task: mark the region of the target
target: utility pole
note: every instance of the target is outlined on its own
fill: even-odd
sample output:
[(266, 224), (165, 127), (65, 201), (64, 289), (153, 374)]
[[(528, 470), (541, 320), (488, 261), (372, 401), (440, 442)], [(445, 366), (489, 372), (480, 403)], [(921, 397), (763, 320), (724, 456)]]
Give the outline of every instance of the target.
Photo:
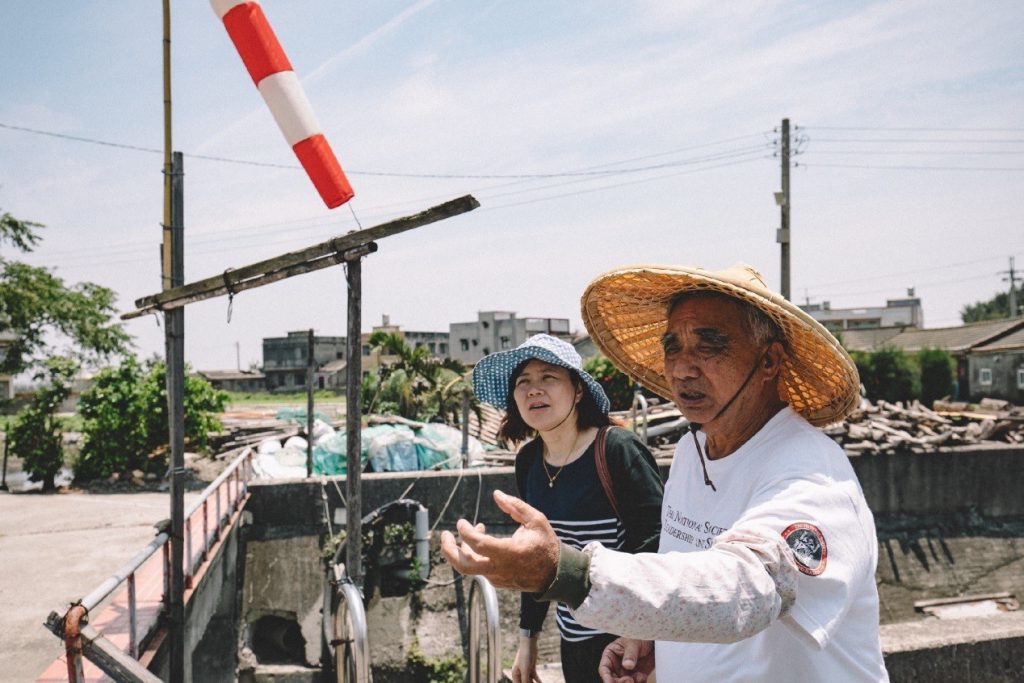
[(239, 372), (241, 371), (240, 356), (240, 344), (237, 340), (235, 344), (236, 348), (236, 367)]
[(313, 443), (314, 421), (314, 405), (315, 357), (314, 331), (311, 327), (308, 331), (307, 360), (307, 427), (306, 431), (307, 441), (307, 477), (311, 477), (313, 468)]
[(1000, 272), (1001, 275), (1007, 275), (1001, 280), (1010, 282), (1009, 299), (1009, 311), (1011, 319), (1018, 314), (1017, 294), (1016, 283), (1024, 279), (1017, 276), (1014, 266), (1014, 256), (1009, 256), (1009, 270)]
[[(184, 308), (178, 308), (164, 311), (167, 398), (168, 406), (171, 475), (170, 490), (171, 495), (170, 570), (168, 605), (170, 620), (170, 638), (169, 669), (171, 681), (182, 681), (187, 668), (188, 654), (185, 649), (184, 598), (184, 487), (185, 479), (184, 452), (184, 382), (185, 378), (184, 359)], [(174, 151), (172, 169), (172, 207), (171, 287), (181, 287), (184, 283), (183, 252), (183, 154)]]
[(788, 118), (782, 119), (780, 152), (781, 162), (781, 176), (782, 190), (775, 195), (776, 202), (780, 207), (781, 213), (780, 227), (777, 232), (777, 241), (780, 245), (781, 263), (781, 294), (786, 300), (791, 300), (790, 291), (790, 123)]
[[(169, 653), (169, 681), (182, 681), (185, 677), (187, 655), (184, 645), (184, 500), (183, 492), (184, 478), (184, 310), (178, 309), (164, 312), (166, 380), (168, 407), (171, 478), (170, 486), (171, 500), (170, 558), (169, 579), (166, 587), (169, 593), (163, 598), (170, 622)], [(164, 142), (164, 202), (161, 264), (162, 288), (167, 290), (184, 284), (183, 254), (183, 154), (172, 152), (171, 61), (171, 21), (170, 0), (162, 0), (162, 39)]]

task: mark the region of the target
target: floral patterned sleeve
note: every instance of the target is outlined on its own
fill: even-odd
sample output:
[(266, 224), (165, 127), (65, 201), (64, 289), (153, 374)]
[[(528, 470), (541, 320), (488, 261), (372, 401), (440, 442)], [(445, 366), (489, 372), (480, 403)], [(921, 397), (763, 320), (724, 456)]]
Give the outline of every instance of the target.
[(788, 612), (795, 600), (798, 572), (788, 545), (778, 533), (765, 527), (733, 528), (722, 534), (709, 550), (700, 552), (632, 555), (608, 550), (593, 542), (583, 550), (589, 557), (589, 593), (573, 612), (576, 621), (585, 626), (638, 639), (725, 643), (735, 642), (757, 633)]

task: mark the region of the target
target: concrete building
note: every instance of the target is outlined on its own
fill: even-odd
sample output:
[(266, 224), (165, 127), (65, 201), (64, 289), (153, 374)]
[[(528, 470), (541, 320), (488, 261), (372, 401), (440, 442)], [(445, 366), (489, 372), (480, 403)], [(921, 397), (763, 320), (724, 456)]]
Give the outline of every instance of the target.
[(411, 349), (426, 348), (431, 356), (437, 358), (444, 358), (449, 357), (449, 332), (419, 331), (403, 331), (400, 326), (391, 324), (389, 315), (383, 314), (381, 324), (373, 327), (371, 333), (365, 333), (361, 334), (362, 357), (362, 370), (364, 376), (371, 372), (375, 372), (380, 365), (395, 362), (397, 358), (381, 354), (380, 351), (372, 349), (369, 338), (375, 333), (382, 332), (398, 335)]
[(214, 389), (242, 393), (263, 392), (266, 388), (266, 379), (264, 374), (257, 369), (250, 370), (213, 370), (197, 371), (192, 374), (206, 380)]
[(978, 322), (950, 327), (926, 329), (908, 328), (883, 328), (875, 330), (848, 330), (840, 333), (843, 344), (849, 351), (875, 351), (885, 347), (893, 347), (913, 355), (925, 349), (943, 349), (952, 355), (956, 363), (956, 376), (958, 387), (958, 400), (974, 400), (985, 396), (1014, 400), (1010, 395), (1021, 396), (1020, 390), (1014, 389), (1017, 382), (1017, 369), (1022, 361), (1012, 359), (1024, 356), (1024, 349), (1018, 350), (1024, 330), (1024, 318), (1018, 317)]
[(1020, 324), (1014, 331), (996, 340), (973, 348), (967, 358), (970, 383), (970, 401), (976, 401), (983, 397), (995, 398), (1009, 401), (1017, 405), (1024, 405), (1024, 318), (1017, 318)]
[(514, 348), (534, 334), (545, 333), (564, 339), (571, 343), (572, 337), (569, 327), (569, 320), (564, 318), (541, 318), (535, 317), (517, 318), (515, 312), (505, 311), (478, 312), (478, 318), (475, 322), (453, 323), (449, 326), (450, 357), (471, 366), (490, 353)]
[(831, 307), (830, 302), (826, 301), (819, 303), (801, 305), (800, 307), (832, 332), (851, 330), (902, 327), (912, 327), (921, 328), (924, 324), (921, 300), (914, 296), (914, 291), (911, 287), (906, 298), (889, 299), (884, 307), (849, 308), (839, 309)]
[[(288, 332), (286, 337), (263, 338), (263, 369), (266, 390), (273, 392), (289, 392), (305, 390), (307, 382), (308, 350), (308, 330)], [(338, 336), (314, 336), (313, 355), (315, 365), (321, 368), (336, 360), (345, 360), (346, 338)]]

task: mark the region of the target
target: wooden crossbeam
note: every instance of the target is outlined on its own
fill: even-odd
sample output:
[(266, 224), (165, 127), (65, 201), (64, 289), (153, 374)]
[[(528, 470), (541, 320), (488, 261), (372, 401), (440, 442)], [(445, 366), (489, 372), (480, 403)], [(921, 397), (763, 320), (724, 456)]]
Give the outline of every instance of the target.
[(417, 228), (479, 208), (479, 202), (471, 195), (466, 195), (415, 214), (362, 230), (354, 231), (297, 251), (287, 253), (235, 269), (228, 269), (221, 274), (135, 300), (136, 310), (123, 314), (120, 319), (132, 319), (155, 311), (179, 308), (190, 303), (250, 289), (356, 258), (376, 250), (375, 240)]

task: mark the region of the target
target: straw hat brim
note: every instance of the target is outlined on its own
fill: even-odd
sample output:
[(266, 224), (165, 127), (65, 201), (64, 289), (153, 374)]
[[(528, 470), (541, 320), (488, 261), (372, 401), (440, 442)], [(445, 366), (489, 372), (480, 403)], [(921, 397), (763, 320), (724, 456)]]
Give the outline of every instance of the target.
[(767, 288), (758, 272), (748, 266), (738, 265), (722, 271), (711, 271), (695, 267), (637, 265), (613, 270), (594, 279), (581, 297), (582, 318), (595, 344), (614, 365), (632, 379), (671, 401), (673, 393), (664, 376), (662, 337), (667, 327), (667, 305), (676, 292), (701, 291), (719, 292), (753, 304), (779, 324), (785, 336), (786, 357), (780, 370), (780, 397), (812, 424), (820, 426), (841, 420), (859, 403), (859, 377), (853, 361), (832, 334), (803, 310)]

